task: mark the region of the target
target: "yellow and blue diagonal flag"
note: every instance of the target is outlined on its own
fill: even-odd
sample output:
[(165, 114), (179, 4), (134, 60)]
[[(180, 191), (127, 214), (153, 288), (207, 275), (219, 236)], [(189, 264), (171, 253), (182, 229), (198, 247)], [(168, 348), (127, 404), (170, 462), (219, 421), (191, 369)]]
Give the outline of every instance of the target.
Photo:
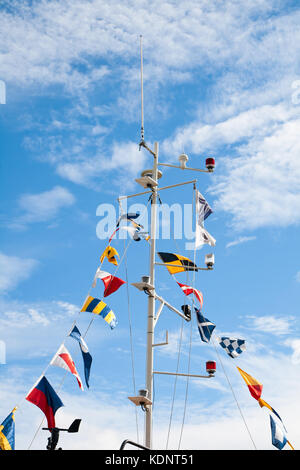
[(81, 312), (85, 312), (83, 311), (90, 312), (96, 314), (101, 315), (108, 324), (110, 325), (111, 329), (115, 328), (117, 324), (117, 321), (114, 313), (107, 304), (102, 301), (102, 300), (89, 296), (88, 295), (82, 307)]
[(0, 426), (0, 450), (15, 450), (15, 421), (14, 414), (16, 410), (16, 408), (14, 408), (12, 412), (5, 419)]

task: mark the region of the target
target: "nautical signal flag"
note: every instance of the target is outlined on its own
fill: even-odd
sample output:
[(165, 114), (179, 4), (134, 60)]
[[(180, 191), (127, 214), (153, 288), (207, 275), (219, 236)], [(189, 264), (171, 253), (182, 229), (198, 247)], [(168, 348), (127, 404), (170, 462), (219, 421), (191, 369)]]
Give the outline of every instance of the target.
[(211, 246), (215, 246), (216, 244), (216, 239), (206, 230), (198, 223), (196, 224), (195, 241), (195, 248), (199, 248), (197, 247), (204, 245), (202, 244), (207, 244)]
[(134, 213), (127, 213), (120, 216), (118, 221), (116, 225), (116, 227), (119, 227), (121, 221), (123, 220), (127, 220), (132, 221), (130, 220), (135, 219), (139, 217), (140, 215), (140, 213), (138, 212)]
[(281, 451), (288, 441), (283, 431), (280, 427), (274, 420), (270, 414), (270, 422), (272, 438), (272, 444)]
[(241, 354), (246, 348), (245, 344), (245, 340), (233, 338), (225, 337), (218, 337), (216, 338), (222, 348), (224, 348), (227, 353), (230, 357), (234, 358)]
[(285, 428), (282, 420), (278, 413), (264, 400), (261, 398), (259, 398), (258, 402), (261, 407), (265, 407), (267, 408), (275, 414), (279, 419), (282, 423), (284, 428)]
[(0, 450), (15, 450), (15, 419), (14, 414), (16, 410), (16, 408), (14, 408), (12, 412), (7, 416), (0, 426)]
[(40, 408), (46, 416), (48, 424), (48, 428), (51, 429), (55, 427), (55, 413), (60, 407), (64, 406), (62, 402), (48, 381), (44, 375), (41, 380), (33, 387), (26, 397), (26, 400), (34, 404)]
[(73, 337), (74, 339), (78, 341), (82, 354), (84, 365), (85, 380), (86, 382), (87, 387), (89, 388), (89, 381), (92, 358), (91, 354), (89, 352), (88, 347), (81, 335), (80, 331), (79, 330), (75, 325), (74, 327), (70, 333), (69, 336)]
[(90, 312), (96, 314), (101, 315), (108, 324), (109, 324), (112, 330), (117, 324), (116, 318), (114, 313), (107, 304), (102, 301), (102, 300), (89, 296), (88, 295), (82, 307), (81, 312), (85, 312), (83, 311)]
[(237, 367), (242, 377), (246, 383), (250, 392), (251, 396), (257, 400), (261, 397), (262, 389), (263, 389), (263, 385), (251, 376), (244, 371), (238, 367)]
[(213, 212), (211, 208), (201, 193), (197, 190), (196, 191), (196, 215), (198, 220), (198, 224), (203, 225), (204, 220)]
[(199, 309), (195, 308), (196, 313), (197, 317), (197, 321), (199, 333), (202, 340), (202, 341), (207, 343), (209, 342), (214, 329), (217, 326), (214, 324), (209, 320), (204, 317), (201, 313)]
[[(237, 367), (241, 375), (245, 381), (252, 396), (252, 397), (256, 399), (261, 407), (265, 407), (267, 408), (275, 414), (281, 422), (283, 424), (282, 419), (281, 418), (277, 412), (265, 401), (261, 398), (262, 391), (263, 387), (263, 385), (244, 371)], [(284, 429), (285, 429), (284, 425), (283, 425)]]
[(202, 292), (190, 286), (180, 283), (176, 281), (183, 291), (187, 296), (193, 293), (198, 300), (200, 304), (201, 310), (203, 306), (203, 296)]
[(75, 365), (69, 352), (66, 347), (62, 344), (59, 348), (56, 354), (51, 361), (50, 364), (51, 365), (60, 367), (72, 373), (76, 378), (79, 386), (82, 391), (83, 387), (81, 379), (76, 369)]
[(118, 264), (116, 257), (117, 255), (119, 258), (119, 255), (115, 248), (114, 248), (109, 245), (108, 245), (102, 254), (100, 258), (101, 265), (106, 257), (107, 258), (109, 262), (115, 265), (119, 265)]
[(104, 292), (104, 297), (106, 297), (113, 293), (126, 282), (121, 279), (115, 276), (114, 276), (107, 272), (103, 271), (99, 267), (96, 272), (92, 286), (92, 287), (96, 287), (97, 278), (101, 279), (103, 281), (105, 289)]
[(121, 227), (121, 229), (128, 231), (134, 241), (139, 241), (142, 239), (146, 239), (144, 240), (149, 241), (150, 237), (148, 233), (143, 231), (141, 231), (142, 226), (139, 226), (133, 222), (131, 223), (135, 225), (131, 227), (125, 226), (127, 227)]
[(134, 241), (141, 241), (139, 240), (144, 239), (149, 242), (150, 236), (147, 232), (141, 231), (142, 226), (138, 224), (131, 220), (132, 226), (128, 226), (118, 227), (112, 234), (109, 239), (109, 243), (110, 245), (112, 239), (116, 233), (120, 230), (126, 230), (130, 235)]
[(198, 269), (196, 265), (189, 259), (183, 256), (177, 254), (161, 252), (157, 252), (162, 261), (165, 263), (168, 270), (170, 274), (173, 274), (185, 271), (198, 271)]
[(292, 450), (296, 450), (294, 448), (288, 440), (284, 432), (279, 425), (275, 421), (270, 414), (270, 422), (272, 438), (272, 444), (281, 451), (288, 442), (289, 447), (290, 446)]

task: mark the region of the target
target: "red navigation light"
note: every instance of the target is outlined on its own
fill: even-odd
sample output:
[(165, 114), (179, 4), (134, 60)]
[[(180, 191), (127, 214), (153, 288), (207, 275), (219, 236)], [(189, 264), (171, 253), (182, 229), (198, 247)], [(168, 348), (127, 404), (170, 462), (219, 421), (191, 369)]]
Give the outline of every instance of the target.
[(206, 364), (206, 370), (209, 375), (213, 375), (216, 371), (216, 362), (214, 361), (207, 361)]
[(215, 167), (215, 159), (213, 158), (207, 158), (206, 161), (206, 167), (209, 172), (213, 172)]

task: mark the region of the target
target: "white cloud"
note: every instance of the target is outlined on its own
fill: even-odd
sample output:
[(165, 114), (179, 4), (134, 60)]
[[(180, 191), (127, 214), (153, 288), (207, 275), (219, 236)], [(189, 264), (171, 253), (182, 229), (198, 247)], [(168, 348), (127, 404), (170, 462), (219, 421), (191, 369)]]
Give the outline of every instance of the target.
[[(143, 34), (145, 54), (152, 69), (151, 82), (161, 83), (167, 78), (172, 81), (190, 79), (190, 69), (200, 67), (203, 74), (227, 66), (230, 71), (237, 69), (251, 77), (260, 71), (266, 76), (266, 60), (277, 71), (297, 63), (299, 38), (298, 26), (299, 16), (298, 11), (283, 15), (278, 8), (273, 16), (275, 2), (265, 2), (260, 0), (243, 5), (242, 10), (238, 2), (229, 1), (221, 5), (216, 1), (203, 1), (200, 5), (190, 1), (179, 3), (153, 1), (151, 10), (145, 15), (146, 3), (135, 0), (128, 5), (115, 0), (108, 3), (103, 0), (92, 0), (88, 3), (82, 0), (64, 2), (56, 0), (51, 2), (41, 1), (30, 6), (14, 1), (8, 12), (2, 11), (1, 25), (2, 65), (2, 76), (6, 80), (28, 85), (33, 83), (43, 85), (62, 84), (71, 90), (81, 90), (96, 82), (109, 72), (108, 66), (98, 63), (92, 66), (90, 58), (105, 61), (114, 57), (122, 65), (118, 67), (119, 75), (126, 76), (126, 82), (133, 82), (128, 63), (132, 58), (138, 60), (139, 34)], [(164, 31), (164, 41), (160, 40), (161, 31)]]
[(291, 347), (293, 351), (292, 355), (291, 360), (293, 364), (300, 364), (300, 339), (289, 339), (284, 343), (288, 346)]
[[(250, 433), (258, 450), (272, 450), (268, 409), (260, 408), (250, 395), (247, 387), (231, 360), (226, 365), (226, 373), (231, 389), (220, 366), (213, 381), (218, 381), (222, 386), (217, 389), (222, 392), (217, 399), (206, 393), (200, 396), (197, 386), (198, 380), (189, 380), (189, 394), (181, 445), (181, 449), (212, 449), (253, 450), (254, 446), (249, 434)], [(119, 449), (123, 440), (128, 439), (137, 440), (136, 416), (139, 424), (139, 442), (143, 442), (144, 432), (144, 413), (128, 400), (127, 378), (123, 374), (117, 384), (104, 383), (105, 370), (102, 370), (100, 379), (92, 385), (88, 393), (76, 392), (74, 379), (69, 373), (62, 389), (56, 390), (65, 405), (56, 412), (56, 422), (58, 426), (66, 427), (76, 418), (82, 419), (78, 435), (61, 434), (59, 444), (64, 449)], [(293, 364), (288, 356), (270, 351), (262, 357), (252, 355), (237, 365), (263, 384), (263, 398), (274, 407), (282, 418), (289, 432), (288, 437), (295, 448), (299, 448), (299, 435), (298, 431), (299, 411), (296, 405), (299, 393), (298, 364)], [(171, 405), (169, 397), (161, 387), (163, 378), (155, 380), (155, 403), (153, 417), (153, 449), (165, 449), (168, 432)], [(18, 425), (16, 429), (17, 449), (27, 449), (44, 416), (38, 408), (24, 400), (17, 413)], [(24, 377), (14, 377), (13, 381), (3, 379), (0, 394), (2, 415), (7, 411), (7, 402), (19, 403), (22, 396), (32, 385), (33, 378), (28, 374), (27, 380), (24, 386)], [(181, 430), (184, 402), (184, 398), (176, 395), (168, 449), (177, 449)], [(31, 450), (45, 448), (47, 435), (41, 430), (34, 439)], [(59, 382), (61, 376), (58, 370), (54, 384)], [(114, 400), (110, 400), (113, 393)], [(98, 405), (105, 402), (105, 406)]]
[(163, 143), (164, 151), (170, 155), (182, 148), (193, 153), (204, 153), (212, 150), (217, 153), (222, 150), (223, 157), (217, 161), (216, 172), (212, 178), (213, 184), (208, 191), (217, 197), (214, 205), (215, 209), (225, 211), (231, 215), (231, 226), (239, 231), (267, 226), (284, 226), (300, 223), (300, 195), (299, 191), (300, 171), (300, 162), (298, 157), (300, 150), (299, 136), (300, 128), (300, 121), (297, 108), (287, 101), (279, 104), (258, 106), (241, 112), (214, 124), (206, 124), (197, 120), (175, 132), (174, 136)]
[(78, 314), (79, 309), (78, 306), (75, 305), (68, 302), (57, 301), (57, 305), (66, 311), (67, 315), (74, 317), (77, 312)]
[(9, 225), (12, 228), (23, 228), (32, 223), (48, 221), (55, 218), (60, 210), (65, 207), (69, 207), (75, 203), (75, 198), (69, 190), (60, 186), (56, 186), (50, 190), (41, 193), (33, 194), (23, 194), (19, 199), (18, 204), (23, 213), (23, 214), (13, 220)]
[(247, 242), (253, 240), (254, 240), (257, 238), (254, 236), (245, 237), (247, 236), (243, 237), (240, 237), (237, 239), (233, 241), (226, 244), (226, 248)]
[(296, 109), (288, 110), (281, 104), (277, 105), (263, 105), (241, 111), (234, 115), (214, 124), (206, 124), (197, 120), (176, 131), (174, 136), (163, 143), (163, 148), (166, 153), (176, 153), (179, 149), (184, 148), (196, 154), (209, 150), (216, 151), (219, 147), (230, 144), (236, 144), (252, 137), (258, 138), (263, 137), (275, 128), (280, 124), (285, 122), (291, 115), (296, 114)]
[[(108, 108), (113, 119), (120, 119), (121, 114), (131, 121), (139, 115), (140, 98), (138, 61), (140, 32), (144, 36), (146, 116), (150, 121), (171, 111), (159, 93), (165, 83), (180, 83), (207, 75), (213, 70), (216, 77), (208, 89), (209, 102), (199, 104), (195, 98), (195, 108), (190, 112), (202, 117), (175, 131), (175, 135), (163, 142), (162, 149), (166, 155), (177, 154), (183, 147), (195, 153), (218, 150), (222, 145), (231, 146), (244, 145), (246, 139), (250, 145), (241, 151), (233, 149), (241, 160), (228, 162), (225, 175), (218, 182), (218, 207), (233, 214), (235, 227), (243, 229), (248, 222), (251, 228), (274, 223), (274, 204), (268, 191), (273, 175), (270, 171), (270, 162), (266, 162), (263, 171), (266, 181), (251, 187), (251, 175), (256, 181), (264, 175), (252, 175), (259, 145), (297, 112), (296, 105), (292, 110), (279, 103), (283, 98), (291, 100), (291, 84), (297, 73), (297, 58), (299, 54), (298, 28), (299, 12), (295, 10), (291, 13), (280, 10), (276, 2), (255, 1), (241, 9), (238, 2), (230, 1), (223, 5), (216, 1), (204, 1), (199, 5), (189, 1), (179, 4), (155, 1), (150, 12), (145, 17), (145, 4), (137, 1), (124, 5), (116, 0), (108, 3), (102, 0), (63, 2), (57, 0), (51, 3), (44, 1), (28, 6), (15, 1), (9, 12), (2, 12), (2, 40), (3, 58), (2, 76), (7, 81), (27, 87), (31, 84), (47, 86), (58, 84), (79, 95), (81, 110), (94, 115), (96, 109)], [(79, 184), (90, 184), (91, 177), (101, 175), (105, 170), (124, 169), (126, 160), (114, 146), (111, 158), (101, 141), (93, 141), (93, 150), (89, 139), (72, 139), (72, 149), (68, 144), (68, 152), (64, 152), (64, 143), (52, 135), (52, 145), (47, 137), (49, 154), (43, 158), (54, 164), (59, 175)], [(108, 105), (101, 102), (96, 106), (89, 104), (88, 90), (96, 83), (113, 83), (116, 90), (120, 90)], [(285, 197), (282, 226), (299, 220), (298, 208), (294, 216), (285, 210), (294, 202), (292, 190)], [(88, 126), (91, 137), (105, 138), (107, 125), (94, 122)], [(70, 124), (56, 117), (51, 124), (58, 131), (64, 129)], [(240, 189), (244, 184), (251, 189), (251, 202), (246, 200)], [(254, 217), (254, 207), (263, 201), (261, 213)], [(142, 160), (138, 157), (128, 163), (131, 168)], [(70, 125), (78, 129), (80, 122), (72, 120)], [(160, 41), (160, 30), (165, 32), (165, 41)], [(285, 161), (289, 158), (286, 147), (283, 157)], [(252, 143), (258, 143), (254, 155)], [(260, 152), (259, 164), (264, 165)], [(238, 175), (236, 165), (240, 168), (242, 174)]]
[(78, 319), (79, 307), (68, 302), (60, 301), (24, 302), (1, 298), (0, 303), (1, 318), (0, 316), (1, 341), (4, 341), (7, 347), (7, 363), (13, 363), (16, 359), (20, 365), (23, 361), (29, 361), (33, 358), (40, 358), (47, 357), (51, 358), (55, 350), (68, 335), (72, 321)]
[(40, 324), (43, 326), (47, 326), (58, 321), (63, 319), (69, 321), (70, 317), (74, 318), (79, 311), (79, 307), (73, 304), (67, 302), (57, 301), (37, 303), (30, 303), (6, 301), (1, 300), (1, 307), (2, 313), (0, 323), (3, 329), (12, 330), (16, 331), (16, 329), (23, 330), (28, 328), (28, 334), (31, 327)]
[(0, 252), (0, 291), (6, 292), (15, 289), (19, 283), (26, 279), (30, 277), (32, 273), (36, 268), (38, 264), (37, 260), (28, 258), (28, 259), (15, 256), (9, 256), (5, 254)]
[(298, 157), (300, 149), (299, 139), (300, 119), (293, 119), (280, 125), (262, 138), (254, 138), (246, 145), (239, 150), (240, 156), (234, 159), (224, 161), (226, 174), (216, 178), (216, 185), (212, 192), (217, 195), (216, 208), (231, 213), (233, 218), (232, 224), (237, 230), (253, 229), (265, 226), (286, 226), (292, 224), (300, 224), (300, 195), (299, 191), (300, 171), (300, 163)]
[(300, 282), (300, 272), (299, 270), (296, 274), (295, 279), (297, 282)]
[(261, 332), (273, 334), (277, 336), (289, 334), (292, 330), (292, 326), (294, 322), (294, 317), (283, 317), (272, 315), (268, 315), (260, 317), (250, 316), (246, 317), (252, 322), (250, 328), (257, 330)]
[[(101, 190), (110, 190), (112, 184), (120, 185), (120, 176), (123, 176), (122, 185), (123, 188), (132, 183), (125, 177), (135, 175), (139, 176), (138, 172), (143, 169), (147, 157), (144, 151), (139, 151), (138, 145), (133, 142), (121, 142), (112, 144), (111, 155), (97, 155), (94, 157), (79, 157), (77, 162), (60, 163), (57, 167), (57, 173), (61, 176), (77, 184), (82, 184), (94, 189), (99, 189), (99, 185), (94, 182), (95, 177), (102, 177)], [(109, 185), (105, 180), (107, 173), (115, 171), (119, 179), (110, 177)]]

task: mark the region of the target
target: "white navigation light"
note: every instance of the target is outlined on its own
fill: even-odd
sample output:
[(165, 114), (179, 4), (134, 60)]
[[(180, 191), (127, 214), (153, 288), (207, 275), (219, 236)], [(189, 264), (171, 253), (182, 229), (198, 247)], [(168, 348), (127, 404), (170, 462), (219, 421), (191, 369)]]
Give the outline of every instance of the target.
[(179, 156), (179, 160), (181, 169), (185, 169), (186, 168), (186, 164), (188, 160), (188, 156), (186, 154), (182, 154)]
[(214, 258), (214, 254), (209, 254), (205, 255), (205, 263), (208, 269), (212, 269), (215, 262)]

